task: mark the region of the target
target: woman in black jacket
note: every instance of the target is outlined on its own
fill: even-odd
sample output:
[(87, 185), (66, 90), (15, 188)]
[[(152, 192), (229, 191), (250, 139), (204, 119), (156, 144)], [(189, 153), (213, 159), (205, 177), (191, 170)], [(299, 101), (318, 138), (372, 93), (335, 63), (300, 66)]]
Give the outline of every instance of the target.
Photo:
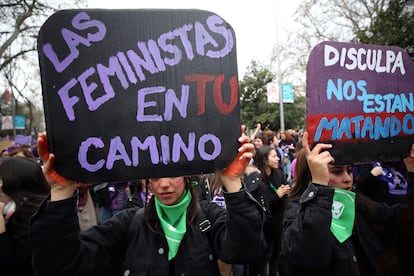
[[(281, 263), (285, 275), (401, 275), (398, 262), (392, 262), (398, 255), (395, 245), (398, 220), (399, 206), (390, 206), (372, 201), (362, 195), (353, 193), (353, 180), (352, 167), (348, 165), (334, 165), (334, 159), (327, 150), (331, 148), (331, 144), (316, 144), (311, 151), (307, 139), (309, 134), (305, 133), (303, 140), (303, 150), (299, 153), (296, 167), (297, 179), (296, 185), (292, 191), (291, 196), (292, 201), (289, 203), (285, 212), (282, 241)], [(412, 183), (414, 179), (414, 154), (407, 160), (408, 179)]]
[[(259, 206), (243, 189), (240, 178), (245, 166), (240, 166), (239, 156), (230, 166), (237, 164), (237, 171), (224, 170), (220, 174), (225, 191), (226, 209), (220, 208), (214, 203), (199, 204), (189, 181), (184, 177), (159, 178), (150, 180), (151, 189), (153, 196), (146, 208), (128, 209), (118, 214), (103, 224), (80, 233), (76, 217), (76, 188), (69, 180), (62, 184), (51, 183), (51, 197), (40, 209), (33, 219), (31, 227), (31, 240), (34, 250), (34, 269), (38, 275), (157, 275), (161, 276), (176, 275), (219, 275), (217, 258), (229, 263), (244, 263), (254, 261), (259, 257), (264, 245), (261, 237), (262, 217)], [(239, 150), (243, 159), (251, 159), (254, 146), (248, 142), (248, 137), (244, 135), (239, 139), (243, 144)], [(45, 153), (49, 158), (45, 164), (45, 171), (49, 177), (56, 174), (53, 168), (54, 155)], [(39, 149), (45, 149), (45, 135), (39, 138)]]
[[(280, 252), (282, 221), (287, 195), (290, 191), (290, 187), (287, 183), (286, 175), (280, 168), (280, 159), (275, 148), (269, 145), (265, 145), (257, 150), (254, 159), (254, 165), (260, 173), (261, 182), (263, 183), (260, 188), (252, 192), (253, 196), (264, 205), (265, 212), (264, 233), (267, 245), (266, 257), (262, 259), (261, 263), (256, 265), (252, 264), (249, 267), (249, 275), (265, 275), (274, 276), (278, 275), (278, 257)], [(257, 195), (260, 191), (261, 195)], [(268, 264), (268, 273), (267, 271)]]
[[(31, 262), (32, 253), (28, 239), (29, 231), (29, 220), (49, 193), (49, 185), (46, 180), (38, 163), (31, 159), (23, 157), (6, 157), (0, 166), (0, 194), (0, 211), (2, 215), (0, 215), (0, 275), (32, 275)], [(14, 205), (14, 208), (7, 207)]]

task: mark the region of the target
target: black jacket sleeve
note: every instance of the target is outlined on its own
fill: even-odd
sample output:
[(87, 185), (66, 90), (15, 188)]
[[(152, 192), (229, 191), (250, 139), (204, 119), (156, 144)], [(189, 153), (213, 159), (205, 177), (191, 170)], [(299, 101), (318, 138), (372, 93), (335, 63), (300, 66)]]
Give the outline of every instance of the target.
[(252, 197), (252, 196), (244, 190), (234, 193), (224, 193), (226, 204), (226, 210), (221, 209), (215, 203), (209, 203), (207, 211), (207, 216), (212, 223), (211, 230), (211, 234), (213, 246), (219, 258), (225, 262), (230, 263), (246, 263), (256, 260), (261, 254), (265, 247), (262, 230), (263, 222), (263, 217), (260, 206)]
[(52, 275), (113, 275), (119, 268), (121, 260), (125, 251), (126, 242), (125, 238), (129, 223), (136, 209), (129, 209), (117, 215), (117, 219), (111, 219), (106, 223), (97, 227), (93, 227), (81, 233), (80, 230), (77, 215), (77, 194), (69, 199), (53, 202), (46, 200), (42, 205), (39, 210), (32, 218), (31, 222), (30, 239), (33, 249), (33, 265), (34, 275), (39, 275), (43, 276)]
[(325, 186), (315, 185), (310, 183), (307, 189), (300, 198), (289, 203), (285, 211), (283, 226), (282, 245), (281, 257), (288, 262), (290, 266), (298, 270), (318, 271), (325, 270), (330, 262), (330, 240), (331, 208), (333, 199), (334, 189)]

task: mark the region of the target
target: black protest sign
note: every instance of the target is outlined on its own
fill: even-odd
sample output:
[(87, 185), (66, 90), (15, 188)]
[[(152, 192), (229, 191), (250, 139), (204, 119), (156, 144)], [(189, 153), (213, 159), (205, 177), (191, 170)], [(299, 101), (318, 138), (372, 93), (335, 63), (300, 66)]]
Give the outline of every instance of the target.
[(307, 127), (311, 143), (316, 142), (332, 143), (334, 147), (331, 151), (337, 164), (364, 163), (375, 161), (385, 161), (400, 160), (408, 155), (414, 138), (414, 65), (407, 53), (401, 48), (389, 46), (343, 43), (335, 42), (324, 42), (317, 45), (312, 51), (309, 58), (307, 73)]
[(81, 182), (93, 182), (201, 174), (220, 170), (227, 166), (237, 154), (238, 143), (237, 138), (240, 134), (240, 111), (238, 89), (235, 34), (231, 26), (215, 13), (199, 10), (68, 10), (60, 11), (50, 17), (40, 29), (38, 46), (49, 151), (56, 155), (56, 171), (64, 177)]

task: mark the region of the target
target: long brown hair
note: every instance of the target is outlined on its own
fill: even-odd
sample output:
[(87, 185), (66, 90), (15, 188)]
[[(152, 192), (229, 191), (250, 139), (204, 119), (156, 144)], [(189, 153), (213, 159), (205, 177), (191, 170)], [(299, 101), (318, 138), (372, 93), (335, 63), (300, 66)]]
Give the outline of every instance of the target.
[(222, 188), (222, 182), (219, 173), (213, 173), (212, 175), (211, 173), (210, 192), (212, 197), (214, 197), (216, 195), (221, 195), (223, 191)]
[(289, 195), (289, 199), (292, 200), (297, 198), (301, 196), (302, 194), (306, 189), (308, 185), (308, 184), (312, 179), (311, 173), (309, 168), (308, 165), (305, 153), (303, 149), (302, 149), (297, 152), (297, 159), (295, 167), (296, 180), (294, 185)]

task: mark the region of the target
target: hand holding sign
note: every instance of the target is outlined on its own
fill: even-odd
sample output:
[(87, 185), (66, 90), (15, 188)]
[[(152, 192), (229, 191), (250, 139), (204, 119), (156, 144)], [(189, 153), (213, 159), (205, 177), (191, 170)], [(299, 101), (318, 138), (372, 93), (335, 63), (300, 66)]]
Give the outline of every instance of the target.
[(43, 162), (43, 171), (51, 187), (51, 201), (57, 201), (66, 199), (74, 195), (74, 192), (76, 188), (75, 182), (69, 180), (63, 177), (56, 172), (54, 167), (55, 159), (54, 154), (49, 154), (46, 133), (40, 133), (38, 137), (38, 151), (41, 158)]
[(69, 180), (68, 180), (57, 173), (54, 168), (55, 158), (54, 154), (49, 154), (48, 148), (48, 144), (47, 140), (46, 133), (39, 133), (38, 138), (38, 152), (43, 162), (43, 171), (47, 179), (50, 184), (65, 184), (69, 182)]
[(249, 162), (254, 155), (254, 145), (250, 141), (249, 137), (244, 133), (245, 127), (244, 125), (241, 127), (242, 133), (238, 140), (242, 145), (238, 150), (238, 154), (228, 167), (221, 171), (220, 176), (224, 186), (227, 192), (235, 192), (239, 191), (242, 186), (241, 183), (241, 176), (246, 168)]
[(310, 143), (324, 142), (334, 144), (331, 152), (338, 164), (367, 163), (378, 161), (400, 160), (405, 157), (414, 140), (414, 65), (408, 54), (401, 48), (390, 46), (343, 43), (326, 41), (315, 46), (310, 55), (307, 67), (307, 127)]
[(240, 177), (243, 173), (247, 165), (251, 159), (254, 155), (254, 146), (250, 141), (249, 137), (248, 136), (244, 134), (245, 127), (244, 124), (241, 128), (242, 134), (238, 141), (242, 143), (242, 146), (237, 150), (239, 151), (237, 155), (230, 165), (225, 169), (223, 170), (223, 174), (224, 174), (229, 177)]
[(312, 150), (310, 148), (308, 142), (308, 132), (304, 132), (303, 139), (302, 141), (304, 150), (309, 168), (311, 172), (312, 178), (312, 182), (317, 184), (324, 185), (328, 185), (329, 179), (329, 175), (328, 164), (334, 163), (335, 160), (327, 150), (332, 148), (332, 144), (327, 144), (319, 143), (314, 146)]
[(240, 120), (235, 36), (231, 26), (215, 13), (199, 10), (65, 10), (52, 15), (42, 27), (39, 34), (38, 45), (45, 115), (49, 147), (56, 159), (55, 168), (59, 175), (81, 182), (88, 183), (145, 178), (202, 174), (221, 170), (233, 160), (239, 132)]

